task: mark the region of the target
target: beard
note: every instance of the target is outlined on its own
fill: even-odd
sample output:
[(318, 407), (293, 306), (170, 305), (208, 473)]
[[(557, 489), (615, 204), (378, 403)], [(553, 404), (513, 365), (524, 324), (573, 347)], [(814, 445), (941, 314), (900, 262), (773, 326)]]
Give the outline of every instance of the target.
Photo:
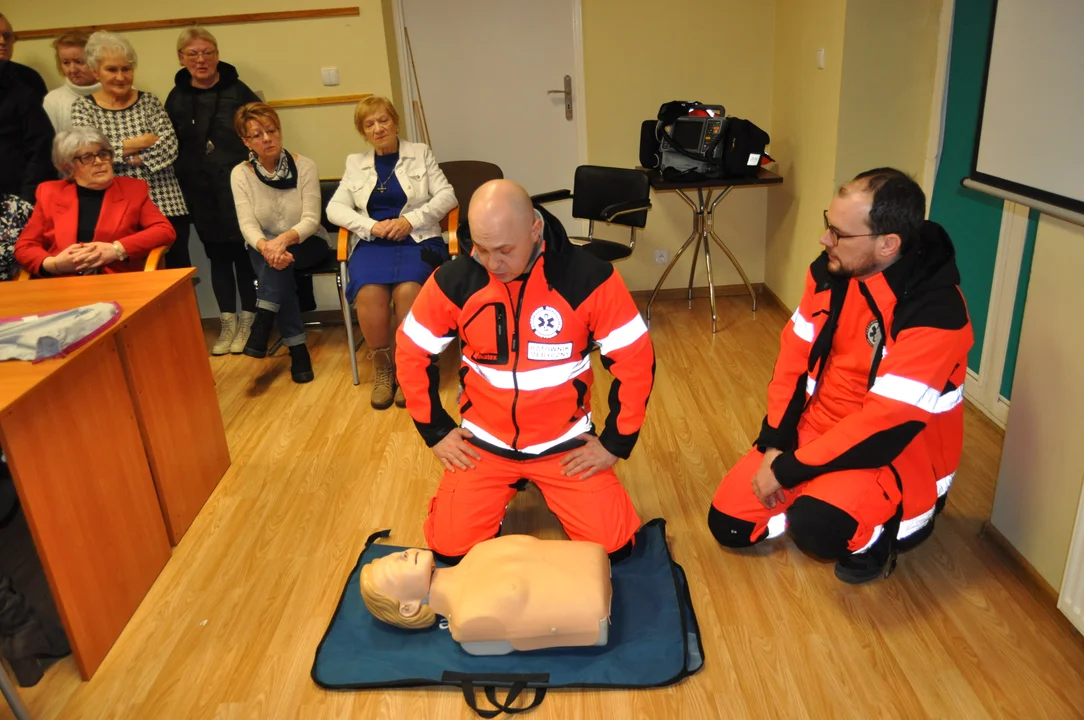
[(841, 278), (845, 278), (862, 277), (874, 274), (878, 271), (876, 262), (872, 257), (864, 258), (855, 264), (849, 266), (845, 266), (840, 259), (833, 259), (830, 257), (826, 268), (829, 274)]

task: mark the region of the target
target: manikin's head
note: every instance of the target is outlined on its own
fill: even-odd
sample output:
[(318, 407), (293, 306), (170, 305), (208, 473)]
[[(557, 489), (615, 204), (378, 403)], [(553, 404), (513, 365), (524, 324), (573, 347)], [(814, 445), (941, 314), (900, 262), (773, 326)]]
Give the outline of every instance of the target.
[(501, 282), (508, 283), (524, 273), (534, 258), (542, 236), (543, 222), (540, 215), (534, 209), (529, 196), (523, 187), (509, 180), (503, 179), (486, 182), (471, 197), (468, 215), (472, 243), (474, 247), (473, 256), (491, 275)]
[(890, 168), (878, 168), (859, 174), (855, 179), (841, 187), (825, 214), (825, 229), (819, 241), (829, 256), (828, 271), (835, 275), (864, 279), (884, 270), (918, 242), (925, 213), (925, 196), (918, 184), (903, 172)]
[(419, 549), (409, 549), (373, 560), (362, 568), (360, 580), (361, 595), (367, 608), (375, 618), (389, 624), (406, 629), (424, 629), (435, 623), (435, 612), (424, 602), (428, 596), (434, 568), (434, 559), (431, 551)]

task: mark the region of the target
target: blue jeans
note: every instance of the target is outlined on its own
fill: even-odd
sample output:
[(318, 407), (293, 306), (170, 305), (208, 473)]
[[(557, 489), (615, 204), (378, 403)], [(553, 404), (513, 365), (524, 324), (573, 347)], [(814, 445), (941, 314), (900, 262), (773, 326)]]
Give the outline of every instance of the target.
[(314, 235), (300, 243), (289, 247), (288, 251), (293, 255), (295, 261), (282, 270), (273, 269), (258, 251), (248, 245), (248, 251), (257, 279), (257, 299), (256, 306), (276, 313), (278, 328), (284, 345), (288, 347), (305, 344), (305, 333), (297, 293), (296, 272), (312, 268), (322, 263), (330, 252), (327, 242), (320, 236)]

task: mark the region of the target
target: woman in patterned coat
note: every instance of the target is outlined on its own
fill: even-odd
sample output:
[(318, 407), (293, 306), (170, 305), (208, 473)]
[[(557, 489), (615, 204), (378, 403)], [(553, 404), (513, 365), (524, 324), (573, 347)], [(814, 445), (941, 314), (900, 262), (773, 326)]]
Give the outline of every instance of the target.
[(96, 127), (106, 134), (113, 146), (115, 175), (144, 179), (149, 186), (151, 200), (169, 220), (176, 232), (176, 240), (166, 256), (166, 266), (172, 268), (191, 266), (188, 248), (189, 223), (188, 210), (173, 168), (178, 155), (178, 142), (172, 123), (161, 102), (153, 93), (136, 90), (133, 84), (137, 55), (126, 37), (100, 30), (91, 35), (85, 49), (86, 61), (102, 86), (101, 90), (76, 101), (72, 108), (72, 125)]

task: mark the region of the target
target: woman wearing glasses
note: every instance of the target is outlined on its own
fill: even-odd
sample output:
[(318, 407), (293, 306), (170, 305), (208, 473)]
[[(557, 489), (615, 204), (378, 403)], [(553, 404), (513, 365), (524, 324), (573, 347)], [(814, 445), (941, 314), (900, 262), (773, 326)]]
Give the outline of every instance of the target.
[(234, 128), (250, 151), (249, 160), (236, 166), (231, 173), (232, 191), (239, 223), (258, 281), (256, 317), (243, 353), (254, 358), (266, 358), (272, 323), (276, 321), (283, 342), (291, 355), (291, 376), (296, 383), (307, 383), (315, 378), (307, 349), (294, 271), (313, 267), (323, 262), (330, 251), (326, 232), (321, 224), (321, 193), (316, 163), (307, 157), (289, 153), (283, 145), (280, 119), (274, 109), (263, 103), (256, 102), (243, 105), (234, 116)]
[[(219, 60), (217, 40), (211, 33), (199, 26), (184, 29), (177, 40), (177, 55), (182, 68), (175, 76), (175, 86), (166, 99), (165, 106), (179, 142), (179, 153), (174, 168), (199, 238), (210, 261), (212, 287), (220, 312), (220, 333), (211, 351), (213, 355), (241, 354), (249, 337), (256, 310), (255, 276), (237, 220), (230, 180), (231, 170), (246, 158), (249, 153), (233, 128), (233, 119), (238, 107), (260, 99), (239, 77), (235, 67)], [(240, 296), (240, 314), (237, 307), (238, 292)]]
[(38, 187), (33, 211), (15, 246), (15, 259), (33, 275), (43, 277), (63, 275), (109, 273), (143, 270), (146, 257), (153, 248), (170, 245), (175, 237), (174, 228), (150, 199), (147, 183), (141, 180), (114, 176), (114, 153), (110, 139), (97, 128), (77, 127), (57, 135), (52, 150), (53, 163), (64, 179), (45, 182)]
[(85, 49), (86, 60), (103, 89), (78, 100), (72, 105), (72, 125), (98, 128), (108, 136), (114, 155), (114, 172), (118, 175), (142, 179), (149, 185), (151, 199), (172, 224), (176, 235), (176, 241), (165, 259), (167, 268), (190, 267), (188, 251), (189, 218), (187, 208), (173, 169), (173, 164), (177, 157), (177, 138), (170, 120), (158, 98), (152, 93), (136, 90), (133, 83), (137, 58), (134, 49), (125, 37), (99, 30), (90, 36)]

